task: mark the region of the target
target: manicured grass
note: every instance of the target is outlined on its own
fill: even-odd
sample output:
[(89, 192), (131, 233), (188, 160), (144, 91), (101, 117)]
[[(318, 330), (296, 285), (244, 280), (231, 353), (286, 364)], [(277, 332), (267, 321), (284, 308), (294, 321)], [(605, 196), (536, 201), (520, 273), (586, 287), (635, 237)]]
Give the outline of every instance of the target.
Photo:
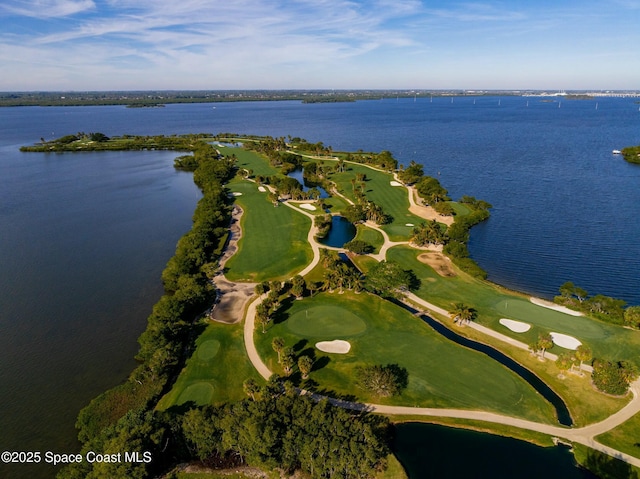
[(228, 155), (235, 154), (237, 158), (237, 163), (238, 168), (253, 169), (253, 175), (269, 176), (279, 174), (280, 170), (270, 165), (268, 161), (257, 153), (243, 148), (237, 148), (225, 147), (220, 149), (223, 154)]
[[(363, 401), (400, 405), (483, 409), (550, 423), (555, 421), (552, 407), (545, 401), (525, 382), (498, 363), (479, 353), (460, 347), (445, 339), (420, 320), (396, 305), (372, 295), (348, 293), (324, 293), (299, 301), (292, 301), (290, 308), (277, 318), (266, 334), (256, 331), (255, 338), (259, 352), (269, 367), (275, 372), (282, 372), (270, 343), (274, 336), (283, 337), (287, 345), (296, 347), (297, 351), (316, 354), (316, 364), (322, 366), (311, 374), (311, 379), (319, 383), (319, 388), (340, 395), (356, 395)], [(401, 395), (390, 399), (379, 398), (357, 388), (355, 381), (355, 371), (358, 366), (394, 363), (406, 368), (409, 374), (409, 385)], [(314, 345), (319, 340), (347, 339), (353, 347), (348, 354), (326, 354), (314, 349)], [(351, 318), (358, 316), (367, 328), (362, 331), (354, 330), (352, 319), (346, 320), (342, 328), (334, 318)], [(309, 310), (309, 321), (319, 322), (304, 329), (299, 324), (292, 327), (290, 322), (299, 323), (305, 318)]]
[(400, 241), (408, 239), (413, 228), (406, 223), (417, 225), (426, 220), (409, 212), (409, 203), (407, 189), (403, 187), (389, 185), (393, 178), (390, 174), (382, 172), (360, 165), (349, 164), (346, 172), (334, 173), (330, 176), (330, 180), (336, 183), (340, 192), (354, 201), (353, 190), (351, 180), (358, 173), (365, 173), (367, 178), (365, 192), (368, 199), (383, 207), (384, 212), (392, 216), (394, 220), (389, 224), (381, 226), (389, 235), (392, 241)]
[[(422, 298), (445, 309), (450, 309), (453, 303), (464, 302), (477, 310), (478, 314), (477, 322), (528, 344), (536, 340), (539, 334), (552, 331), (574, 336), (590, 347), (595, 357), (632, 360), (640, 365), (640, 357), (637, 353), (640, 348), (640, 336), (638, 332), (584, 317), (576, 317), (532, 304), (525, 296), (514, 293), (487, 282), (475, 279), (456, 269), (458, 276), (446, 278), (439, 275), (430, 267), (418, 261), (417, 256), (422, 252), (403, 246), (399, 246), (388, 250), (387, 259), (397, 261), (403, 268), (413, 270), (422, 283), (416, 294)], [(527, 322), (533, 326), (528, 333), (514, 333), (498, 323), (500, 318), (508, 318)], [(565, 350), (555, 345), (552, 351), (559, 353)]]
[(231, 325), (211, 322), (197, 340), (195, 350), (177, 379), (173, 387), (161, 400), (158, 405), (158, 409), (162, 410), (191, 401), (198, 405), (211, 404), (240, 400), (246, 397), (242, 384), (244, 380), (251, 377), (260, 383), (262, 380), (247, 358), (244, 346), (242, 324), (235, 324)]
[(384, 239), (381, 233), (362, 224), (358, 224), (356, 236), (353, 240), (358, 240), (366, 242), (374, 247), (374, 253), (378, 253), (380, 249), (384, 243)]
[(621, 425), (596, 438), (599, 442), (636, 457), (640, 458), (640, 412)]
[(277, 279), (285, 280), (293, 276), (313, 259), (312, 250), (307, 241), (307, 236), (312, 221), (306, 216), (284, 205), (274, 206), (267, 198), (267, 193), (259, 192), (256, 183), (235, 179), (229, 186), (232, 191), (242, 193), (242, 196), (236, 197), (236, 202), (245, 210), (241, 220), (242, 236), (239, 242), (239, 250), (227, 261), (225, 275), (230, 281), (243, 281), (256, 282)]

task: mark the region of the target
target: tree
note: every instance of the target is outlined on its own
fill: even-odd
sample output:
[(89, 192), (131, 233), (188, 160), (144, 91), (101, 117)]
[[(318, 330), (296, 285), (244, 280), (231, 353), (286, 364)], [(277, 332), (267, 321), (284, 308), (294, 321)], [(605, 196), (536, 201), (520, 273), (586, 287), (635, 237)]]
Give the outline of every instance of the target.
[(476, 318), (477, 313), (474, 309), (468, 306), (463, 303), (455, 303), (451, 312), (450, 311), (450, 315), (455, 323), (462, 325), (468, 323), (472, 321)]
[(568, 353), (563, 353), (557, 356), (556, 365), (560, 371), (559, 378), (564, 380), (564, 373), (571, 367), (573, 363), (573, 359)]
[(220, 441), (221, 431), (216, 425), (218, 416), (220, 411), (212, 406), (207, 406), (203, 408), (190, 409), (184, 415), (182, 419), (181, 429), (190, 450), (198, 459), (203, 460), (209, 457), (216, 451)]
[(543, 334), (539, 335), (538, 340), (538, 348), (542, 351), (541, 356), (544, 360), (545, 351), (553, 346), (553, 340), (550, 334), (546, 333), (547, 334)]
[(306, 289), (306, 281), (301, 275), (297, 275), (291, 279), (291, 293), (298, 299), (302, 298)]
[(277, 353), (278, 357), (278, 363), (282, 362), (281, 361), (281, 356), (285, 346), (285, 341), (283, 338), (279, 337), (274, 337), (272, 341), (272, 346), (273, 350)]
[(640, 329), (640, 306), (632, 306), (625, 309), (624, 314), (624, 321), (626, 325), (635, 329)]
[(260, 387), (256, 381), (252, 378), (247, 378), (243, 383), (243, 389), (246, 394), (254, 401), (256, 400), (256, 394), (258, 394), (260, 390)]
[(271, 319), (269, 315), (269, 312), (264, 303), (259, 305), (256, 309), (256, 314), (255, 318), (257, 323), (262, 327), (262, 334), (266, 333), (266, 327)]
[(344, 248), (356, 254), (368, 254), (374, 252), (374, 247), (364, 241), (360, 240), (353, 240), (344, 244)]
[(408, 375), (407, 370), (395, 364), (389, 364), (385, 366), (379, 365), (375, 365), (363, 367), (357, 367), (356, 372), (357, 384), (362, 388), (377, 396), (384, 397), (388, 397), (399, 394), (408, 384)]
[(414, 273), (410, 270), (403, 270), (398, 263), (391, 261), (387, 261), (383, 260), (370, 268), (367, 275), (366, 280), (367, 287), (374, 292), (384, 295), (389, 295), (394, 296), (399, 291), (407, 290), (416, 286), (417, 280)]
[(627, 392), (629, 384), (637, 377), (637, 371), (634, 366), (629, 363), (622, 361), (617, 362), (599, 359), (593, 361), (593, 368), (592, 379), (593, 383), (599, 390), (612, 395), (623, 395)]
[(313, 367), (314, 361), (310, 356), (305, 355), (298, 358), (298, 367), (302, 375), (302, 379), (307, 379)]
[(436, 220), (431, 220), (426, 223), (422, 223), (413, 229), (411, 239), (412, 242), (419, 246), (423, 246), (429, 244), (433, 244), (438, 245), (446, 243), (447, 235)]
[(283, 350), (281, 360), (281, 364), (286, 376), (290, 376), (296, 363), (295, 354), (292, 348), (288, 347)]
[(579, 363), (579, 368), (581, 372), (583, 363), (583, 362), (588, 361), (592, 359), (592, 351), (588, 346), (584, 345), (579, 345), (575, 352), (575, 356)]

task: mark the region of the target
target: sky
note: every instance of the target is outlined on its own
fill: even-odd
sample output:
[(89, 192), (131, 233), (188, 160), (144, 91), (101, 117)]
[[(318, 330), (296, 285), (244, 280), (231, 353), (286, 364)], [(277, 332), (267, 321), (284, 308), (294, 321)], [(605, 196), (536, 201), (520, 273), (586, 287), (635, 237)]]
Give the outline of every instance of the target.
[(198, 90), (237, 89), (528, 89), (569, 90), (640, 89), (640, 0), (493, 0), (462, 2), (437, 0), (2, 0), (0, 4), (0, 91)]

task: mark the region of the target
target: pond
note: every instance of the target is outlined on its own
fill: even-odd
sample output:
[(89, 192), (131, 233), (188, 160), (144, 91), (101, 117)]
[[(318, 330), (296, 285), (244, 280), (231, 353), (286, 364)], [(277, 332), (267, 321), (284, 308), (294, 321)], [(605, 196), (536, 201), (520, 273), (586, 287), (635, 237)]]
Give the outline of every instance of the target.
[[(303, 174), (303, 170), (300, 168), (298, 168), (286, 175), (297, 180), (302, 186), (304, 192), (309, 191), (312, 187), (308, 186), (304, 179)], [(319, 186), (315, 186), (316, 189), (320, 191), (320, 198), (328, 198), (329, 194), (324, 189)]]
[(352, 223), (342, 216), (337, 215), (332, 217), (332, 221), (331, 228), (328, 233), (324, 238), (318, 240), (321, 244), (332, 247), (342, 248), (344, 244), (352, 240), (356, 234), (356, 228)]
[(537, 479), (593, 479), (598, 477), (586, 470), (578, 467), (572, 454), (567, 447), (561, 446), (544, 448), (520, 440), (473, 431), (421, 423), (403, 423), (395, 426), (394, 452), (404, 467), (410, 479), (427, 477), (446, 478)]

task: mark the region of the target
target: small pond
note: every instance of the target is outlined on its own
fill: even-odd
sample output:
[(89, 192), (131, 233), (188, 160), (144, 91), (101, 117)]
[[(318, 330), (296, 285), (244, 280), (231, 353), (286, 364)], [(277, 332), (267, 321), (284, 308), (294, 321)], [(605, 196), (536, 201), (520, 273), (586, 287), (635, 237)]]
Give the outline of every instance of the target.
[[(300, 168), (298, 168), (286, 175), (297, 180), (302, 185), (304, 193), (312, 189), (305, 182), (303, 176), (303, 170)], [(314, 187), (320, 191), (320, 198), (327, 198), (329, 197), (328, 193), (324, 189), (319, 186)]]
[(356, 229), (354, 225), (345, 218), (341, 216), (333, 216), (331, 228), (326, 237), (318, 240), (321, 244), (332, 247), (341, 248), (346, 243), (352, 240), (356, 234)]

